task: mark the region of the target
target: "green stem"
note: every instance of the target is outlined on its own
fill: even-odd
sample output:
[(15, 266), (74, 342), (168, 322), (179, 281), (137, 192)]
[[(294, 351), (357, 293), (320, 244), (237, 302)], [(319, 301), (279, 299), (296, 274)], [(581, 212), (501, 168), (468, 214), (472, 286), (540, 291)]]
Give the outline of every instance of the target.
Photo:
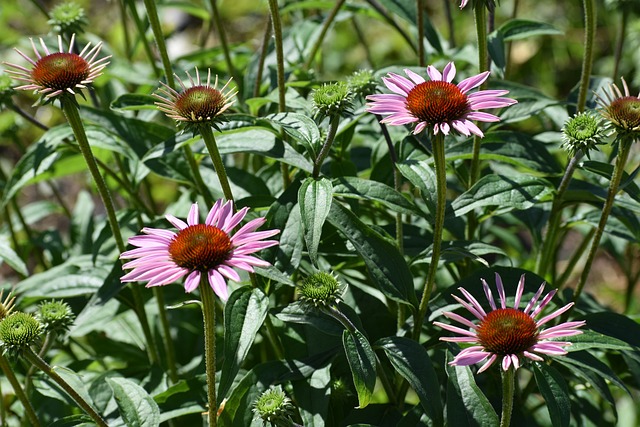
[(146, 9), (148, 17), (160, 55), (164, 70), (168, 86), (174, 89), (175, 85), (171, 63), (169, 59), (164, 38), (161, 27), (155, 2), (155, 0), (144, 0), (145, 9)]
[(549, 217), (549, 223), (546, 235), (542, 243), (541, 248), (537, 255), (536, 271), (538, 275), (545, 277), (549, 268), (549, 264), (553, 262), (556, 246), (557, 234), (562, 217), (561, 212), (565, 194), (579, 161), (583, 157), (583, 152), (579, 151), (570, 161), (566, 168), (564, 175), (554, 197)]
[(330, 26), (334, 20), (336, 16), (343, 4), (344, 4), (345, 0), (338, 0), (330, 12), (325, 19), (319, 35), (311, 49), (303, 66), (303, 70), (309, 70), (311, 64), (315, 58), (316, 54), (319, 50), (322, 44)]
[(573, 302), (577, 301), (587, 280), (601, 240), (607, 220), (613, 206), (618, 188), (624, 173), (624, 168), (628, 158), (633, 141), (628, 139), (620, 139), (620, 151), (616, 160), (606, 200), (602, 212), (591, 247), (578, 284), (575, 289), (572, 300)]
[(267, 56), (270, 37), (272, 25), (270, 16), (268, 16), (267, 21), (267, 25), (264, 33), (260, 48), (260, 52), (259, 59), (256, 71), (256, 79), (253, 92), (253, 97), (258, 97), (260, 94), (265, 61)]
[(330, 305), (326, 307), (325, 306), (324, 311), (335, 319), (339, 321), (349, 332), (354, 333), (358, 330), (356, 327), (346, 315), (339, 309), (337, 305)]
[(216, 365), (215, 342), (216, 338), (215, 333), (216, 326), (215, 299), (214, 293), (210, 285), (206, 274), (202, 274), (199, 288), (201, 294), (202, 304), (201, 306), (203, 315), (205, 346), (205, 361), (207, 384), (208, 406), (208, 417), (209, 427), (215, 427), (217, 424), (217, 412), (218, 408), (216, 398)]
[(207, 125), (199, 126), (200, 133), (209, 153), (222, 188), (226, 200), (234, 200), (222, 158), (218, 149), (211, 127)]
[(0, 368), (11, 385), (17, 398), (19, 399), (23, 406), (26, 415), (30, 423), (34, 427), (38, 427), (41, 425), (36, 415), (33, 407), (30, 401), (16, 377), (12, 369), (4, 355), (0, 354)]
[(416, 23), (418, 35), (418, 41), (417, 46), (419, 67), (425, 67), (426, 65), (424, 38), (424, 0), (416, 0)]
[(596, 26), (597, 13), (595, 0), (583, 0), (584, 10), (585, 31), (584, 50), (580, 86), (577, 103), (577, 111), (582, 112), (585, 108), (587, 93), (589, 89), (590, 78), (593, 60), (593, 50)]
[(327, 136), (319, 154), (318, 155), (314, 163), (313, 172), (313, 178), (318, 179), (320, 173), (320, 169), (324, 161), (328, 155), (336, 135), (340, 119), (340, 116), (336, 114), (331, 117), (329, 130)]
[(623, 11), (621, 14), (621, 21), (618, 27), (618, 32), (615, 50), (614, 58), (614, 67), (612, 79), (615, 81), (618, 77), (620, 63), (625, 40), (626, 31), (628, 23), (629, 13)]
[(175, 348), (173, 342), (164, 299), (164, 290), (160, 287), (156, 286), (152, 288), (157, 302), (159, 312), (159, 316), (164, 338), (165, 351), (166, 355), (170, 381), (174, 384), (178, 382), (178, 378), (175, 355)]
[(285, 112), (286, 110), (285, 91), (286, 93), (285, 80), (284, 58), (283, 47), (282, 28), (277, 0), (269, 0), (269, 5), (274, 34), (277, 66), (277, 76), (279, 100), (279, 112)]
[(585, 236), (580, 244), (574, 251), (574, 253), (570, 259), (565, 267), (564, 272), (555, 280), (554, 284), (557, 289), (562, 289), (569, 278), (572, 272), (579, 261), (582, 257), (592, 239), (595, 234), (595, 228), (591, 228)]
[[(90, 173), (95, 183), (107, 213), (107, 219), (118, 249), (120, 253), (124, 252), (126, 249), (119, 227), (112, 198), (109, 190), (98, 168), (96, 160), (93, 154), (83, 126), (75, 99), (66, 96), (61, 98), (63, 111), (72, 129), (81, 152), (84, 158)], [(145, 310), (141, 293), (137, 286), (132, 286), (131, 288), (134, 298), (135, 308), (147, 342), (150, 362), (153, 364), (158, 361), (157, 351), (149, 325)]]
[(437, 199), (435, 220), (433, 238), (432, 253), (427, 280), (415, 319), (413, 335), (414, 339), (418, 340), (421, 332), (422, 326), (432, 292), (434, 287), (436, 274), (439, 262), (444, 223), (446, 203), (446, 193), (447, 189), (446, 174), (445, 152), (444, 147), (444, 134), (438, 133), (432, 140), (432, 146), (436, 177)]
[[(217, 5), (217, 0), (210, 0), (210, 4), (212, 11), (213, 19), (218, 32), (220, 43), (227, 68), (230, 76), (239, 84), (242, 80), (238, 76), (232, 60), (226, 34), (220, 14)], [(238, 95), (239, 100), (241, 101), (242, 92), (239, 92)]]
[(416, 46), (413, 42), (412, 38), (394, 19), (392, 14), (388, 13), (387, 11), (378, 0), (366, 0), (373, 9), (382, 16), (382, 18), (398, 32), (403, 38), (415, 53), (418, 51)]
[(213, 205), (213, 198), (208, 188), (204, 182), (197, 163), (193, 152), (190, 146), (184, 145), (182, 149), (184, 155), (190, 168), (192, 175), (194, 179), (194, 183), (198, 192), (203, 196), (208, 205)]
[(515, 386), (515, 370), (511, 367), (506, 371), (501, 370), (502, 376), (502, 412), (500, 424), (500, 427), (508, 427), (510, 424), (513, 406)]
[(41, 370), (61, 387), (95, 422), (99, 427), (109, 427), (106, 422), (84, 398), (70, 385), (46, 362), (35, 353), (28, 347), (25, 347), (23, 354), (26, 359)]
[(145, 52), (153, 69), (154, 73), (156, 77), (160, 78), (161, 72), (156, 63), (156, 61), (150, 45), (147, 40), (145, 32), (145, 28), (142, 21), (137, 13), (136, 4), (135, 0), (122, 0), (129, 4), (130, 11), (132, 16), (142, 44)]

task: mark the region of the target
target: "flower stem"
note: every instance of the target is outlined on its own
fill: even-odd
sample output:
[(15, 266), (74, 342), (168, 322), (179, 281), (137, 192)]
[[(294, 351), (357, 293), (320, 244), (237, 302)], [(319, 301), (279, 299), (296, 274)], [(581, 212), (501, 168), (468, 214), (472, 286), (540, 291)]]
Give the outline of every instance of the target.
[(414, 339), (419, 339), (424, 319), (435, 282), (435, 277), (439, 262), (444, 222), (446, 203), (446, 193), (447, 189), (446, 174), (445, 152), (444, 147), (444, 135), (440, 133), (434, 136), (432, 144), (436, 177), (437, 200), (432, 249), (432, 253), (427, 280), (415, 319), (413, 335)]
[[(232, 60), (226, 34), (220, 14), (217, 5), (217, 0), (210, 0), (210, 5), (212, 10), (213, 20), (217, 29), (223, 54), (229, 75), (239, 84), (242, 80), (238, 78), (238, 76)], [(242, 99), (242, 92), (238, 92), (238, 97), (241, 102)]]
[(330, 26), (334, 20), (338, 12), (346, 0), (337, 0), (334, 6), (330, 12), (325, 19), (319, 35), (311, 49), (303, 66), (303, 70), (309, 70), (310, 66), (322, 44)]
[(340, 119), (340, 116), (336, 114), (331, 117), (329, 130), (327, 136), (319, 154), (318, 155), (314, 163), (313, 172), (313, 178), (318, 179), (320, 173), (320, 169), (324, 161), (328, 155), (336, 135)]
[(200, 133), (208, 151), (221, 185), (226, 200), (234, 201), (233, 196), (223, 162), (214, 137), (211, 127), (207, 125), (199, 126)]
[(23, 354), (26, 359), (41, 370), (61, 387), (95, 422), (99, 427), (108, 427), (107, 423), (85, 399), (54, 370), (51, 366), (29, 348), (25, 346)]
[(132, 16), (142, 44), (151, 66), (153, 68), (154, 74), (156, 77), (160, 78), (161, 72), (157, 65), (150, 45), (147, 40), (145, 33), (145, 27), (142, 22), (138, 14), (135, 3), (134, 1), (127, 1), (130, 7), (130, 11)]
[(426, 65), (424, 38), (424, 0), (416, 0), (416, 22), (418, 37), (417, 49), (418, 51), (418, 62), (420, 67), (425, 67)]
[(178, 378), (175, 355), (175, 349), (172, 338), (164, 298), (164, 290), (160, 287), (153, 287), (153, 293), (156, 299), (158, 308), (160, 321), (163, 333), (166, 356), (170, 382), (174, 384), (178, 382)]
[(620, 24), (618, 27), (618, 32), (615, 50), (614, 63), (614, 68), (612, 78), (615, 81), (618, 77), (620, 63), (625, 40), (627, 25), (628, 27), (628, 19), (630, 14), (622, 11)]
[(148, 17), (161, 58), (168, 86), (174, 89), (175, 83), (171, 63), (169, 59), (164, 38), (161, 27), (155, 2), (155, 0), (144, 0), (145, 9), (146, 9)]
[(17, 398), (19, 399), (23, 406), (26, 415), (30, 424), (34, 427), (38, 427), (41, 425), (36, 415), (33, 407), (30, 401), (16, 377), (12, 369), (4, 355), (0, 354), (0, 368), (11, 385)]
[(283, 47), (282, 29), (277, 0), (268, 0), (269, 5), (274, 34), (277, 66), (277, 77), (279, 100), (279, 112), (286, 112), (285, 90), (286, 92), (285, 83), (284, 58)]
[(607, 196), (596, 231), (595, 235), (592, 241), (591, 247), (578, 284), (575, 289), (573, 294), (572, 301), (576, 302), (580, 295), (588, 277), (600, 243), (608, 217), (614, 204), (616, 194), (624, 172), (624, 168), (627, 161), (633, 140), (627, 139), (620, 139), (620, 151), (616, 160)]
[(577, 103), (577, 111), (581, 112), (585, 109), (587, 93), (589, 89), (590, 78), (593, 60), (593, 50), (595, 34), (597, 14), (595, 0), (583, 0), (584, 10), (585, 29), (584, 50), (580, 86)]
[(260, 49), (259, 59), (256, 72), (256, 79), (253, 91), (253, 97), (257, 97), (260, 95), (260, 91), (264, 69), (264, 66), (268, 50), (272, 25), (271, 22), (271, 16), (269, 15), (267, 19), (267, 23), (266, 27), (261, 44)]
[(216, 398), (216, 378), (215, 331), (216, 327), (215, 300), (215, 296), (213, 291), (208, 282), (207, 275), (202, 273), (199, 289), (201, 294), (202, 304), (201, 306), (203, 315), (205, 346), (205, 361), (207, 384), (208, 406), (208, 421), (210, 427), (215, 427), (217, 424), (217, 410), (218, 408)]
[(511, 368), (505, 371), (501, 370), (502, 376), (502, 412), (500, 424), (500, 427), (508, 427), (510, 424), (513, 407), (514, 394), (515, 388), (515, 369)]
[(208, 205), (213, 205), (213, 198), (208, 188), (205, 184), (199, 169), (193, 152), (190, 146), (184, 145), (182, 149), (183, 153), (191, 171), (192, 175), (194, 179), (194, 183), (197, 190), (204, 198)]
[[(95, 183), (107, 213), (107, 219), (118, 249), (121, 253), (125, 251), (126, 247), (123, 240), (118, 223), (112, 198), (109, 190), (98, 168), (96, 160), (93, 154), (89, 143), (81, 120), (76, 102), (74, 98), (62, 97), (62, 109), (72, 129), (81, 152), (84, 158), (90, 173)], [(133, 294), (136, 311), (148, 346), (147, 350), (150, 362), (153, 364), (158, 361), (157, 349), (151, 332), (145, 310), (141, 293), (138, 287), (132, 285), (131, 289)]]

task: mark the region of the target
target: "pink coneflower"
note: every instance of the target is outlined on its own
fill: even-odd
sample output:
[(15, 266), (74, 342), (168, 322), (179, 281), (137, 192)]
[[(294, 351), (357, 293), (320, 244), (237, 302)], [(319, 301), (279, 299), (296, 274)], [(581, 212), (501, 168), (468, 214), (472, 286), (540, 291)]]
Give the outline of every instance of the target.
[(609, 91), (605, 90), (603, 96), (596, 94), (597, 100), (600, 107), (600, 114), (612, 123), (611, 124), (619, 134), (636, 138), (640, 138), (640, 94), (637, 96), (631, 95), (629, 88), (623, 77), (622, 80), (624, 92), (622, 92), (616, 84), (612, 83), (609, 87)]
[(438, 326), (449, 331), (462, 335), (458, 337), (440, 337), (444, 341), (473, 344), (459, 353), (450, 364), (461, 366), (472, 365), (488, 359), (478, 372), (482, 372), (490, 367), (500, 357), (502, 369), (506, 371), (512, 364), (515, 370), (521, 365), (520, 356), (536, 361), (542, 361), (540, 354), (556, 356), (567, 354), (566, 348), (571, 342), (555, 341), (549, 339), (577, 335), (583, 332), (575, 329), (585, 325), (584, 321), (565, 322), (546, 329), (541, 329), (542, 325), (566, 312), (574, 303), (570, 303), (541, 319), (535, 320), (555, 294), (557, 290), (552, 290), (537, 304), (545, 286), (544, 282), (522, 312), (519, 308), (524, 288), (524, 275), (519, 279), (513, 308), (506, 307), (505, 291), (500, 277), (496, 272), (496, 281), (501, 307), (497, 308), (490, 289), (486, 281), (482, 279), (484, 292), (492, 309), (487, 313), (473, 296), (463, 288), (458, 288), (467, 300), (465, 301), (454, 295), (452, 296), (481, 322), (476, 324), (457, 314), (450, 312), (442, 313), (447, 317), (470, 328), (469, 330), (439, 322), (433, 322)]
[(142, 228), (144, 234), (129, 238), (129, 243), (138, 248), (120, 254), (120, 259), (135, 259), (124, 264), (123, 269), (133, 269), (121, 278), (121, 282), (148, 281), (146, 287), (167, 285), (186, 275), (185, 286), (186, 292), (191, 292), (198, 287), (202, 274), (207, 274), (209, 283), (216, 294), (223, 300), (229, 298), (225, 278), (240, 282), (240, 278), (234, 268), (253, 272), (253, 266), (266, 267), (269, 263), (250, 255), (262, 249), (276, 245), (277, 241), (264, 239), (278, 234), (279, 230), (254, 231), (266, 221), (263, 217), (251, 220), (234, 233), (233, 229), (242, 221), (248, 211), (246, 207), (234, 214), (232, 201), (224, 203), (219, 199), (210, 210), (204, 224), (199, 224), (199, 212), (197, 202), (192, 205), (187, 218), (187, 223), (171, 215), (166, 215), (166, 219), (178, 229), (177, 233), (165, 229)]
[(68, 52), (63, 51), (62, 37), (58, 35), (58, 43), (59, 51), (51, 53), (41, 37), (39, 42), (46, 55), (41, 55), (32, 39), (30, 39), (33, 50), (37, 60), (32, 59), (18, 49), (14, 49), (32, 65), (31, 69), (15, 64), (5, 62), (5, 64), (18, 70), (6, 70), (7, 73), (11, 74), (14, 78), (28, 83), (15, 89), (28, 90), (33, 90), (37, 93), (42, 94), (48, 100), (64, 93), (75, 95), (74, 89), (80, 90), (85, 88), (97, 78), (108, 64), (109, 56), (95, 60), (102, 46), (101, 42), (90, 49), (91, 43), (87, 44), (79, 54), (73, 53), (75, 35), (72, 35)]
[(469, 0), (462, 0), (460, 5), (460, 9), (462, 9), (468, 4)]
[(370, 95), (366, 98), (372, 102), (368, 104), (367, 111), (381, 115), (389, 115), (380, 122), (392, 125), (402, 125), (417, 122), (413, 133), (418, 134), (426, 128), (432, 129), (434, 134), (441, 132), (446, 135), (453, 129), (466, 136), (473, 134), (483, 137), (483, 133), (471, 120), (487, 122), (496, 122), (500, 120), (497, 116), (476, 110), (505, 107), (517, 103), (512, 99), (501, 97), (509, 92), (505, 90), (483, 90), (467, 95), (468, 91), (481, 85), (490, 76), (488, 71), (464, 80), (457, 85), (451, 83), (456, 73), (455, 63), (449, 62), (441, 73), (431, 65), (427, 67), (427, 73), (431, 80), (427, 81), (421, 76), (408, 69), (404, 70), (409, 79), (391, 72), (383, 80), (386, 86), (395, 93)]
[(163, 111), (167, 116), (179, 122), (197, 123), (213, 121), (230, 107), (233, 103), (233, 98), (237, 92), (235, 89), (228, 89), (231, 79), (220, 89), (218, 89), (218, 76), (211, 86), (211, 71), (208, 69), (206, 83), (202, 82), (197, 67), (195, 81), (188, 72), (186, 73), (192, 85), (188, 88), (176, 74), (175, 76), (182, 89), (180, 93), (161, 82), (162, 87), (158, 90), (161, 94), (153, 94), (160, 101), (156, 103), (159, 110)]

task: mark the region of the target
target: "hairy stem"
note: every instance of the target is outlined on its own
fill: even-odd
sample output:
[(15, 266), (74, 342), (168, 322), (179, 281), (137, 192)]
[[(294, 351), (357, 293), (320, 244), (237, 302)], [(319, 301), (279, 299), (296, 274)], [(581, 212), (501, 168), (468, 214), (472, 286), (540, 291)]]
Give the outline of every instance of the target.
[(318, 179), (320, 173), (320, 169), (324, 161), (328, 155), (336, 135), (340, 119), (340, 115), (333, 115), (330, 120), (330, 127), (327, 136), (319, 154), (314, 162), (313, 173), (313, 178)]
[(174, 89), (175, 85), (171, 63), (169, 59), (165, 41), (158, 15), (155, 0), (144, 0), (144, 3), (157, 47), (161, 58), (168, 86)]
[(222, 158), (218, 149), (211, 127), (207, 125), (202, 125), (199, 129), (212, 161), (223, 191), (226, 200), (234, 200)]
[(507, 370), (501, 370), (502, 378), (502, 412), (500, 424), (500, 427), (509, 427), (512, 413), (515, 387), (515, 369), (511, 367)]
[(208, 422), (210, 427), (215, 427), (217, 424), (217, 411), (218, 409), (216, 397), (216, 362), (215, 347), (216, 343), (215, 330), (216, 315), (215, 310), (215, 295), (210, 285), (206, 274), (202, 274), (199, 288), (201, 294), (202, 304), (201, 306), (203, 315), (205, 346), (205, 361), (207, 384), (208, 408)]
[(584, 48), (580, 85), (577, 103), (577, 111), (581, 112), (585, 109), (587, 93), (589, 89), (590, 78), (593, 60), (593, 50), (596, 26), (597, 13), (595, 0), (583, 0), (584, 10), (585, 31)]
[(20, 383), (17, 379), (12, 369), (4, 355), (0, 354), (0, 368), (11, 385), (17, 398), (19, 399), (23, 406), (27, 418), (31, 426), (38, 427), (41, 425), (36, 415), (33, 407), (30, 401)]

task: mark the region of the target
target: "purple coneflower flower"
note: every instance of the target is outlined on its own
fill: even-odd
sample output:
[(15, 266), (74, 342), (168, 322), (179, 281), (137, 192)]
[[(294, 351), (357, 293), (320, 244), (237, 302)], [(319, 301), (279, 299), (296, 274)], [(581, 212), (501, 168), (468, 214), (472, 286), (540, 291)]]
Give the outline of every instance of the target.
[(502, 369), (506, 371), (512, 366), (517, 370), (521, 364), (520, 356), (536, 361), (542, 361), (540, 354), (555, 356), (567, 354), (566, 348), (571, 342), (555, 341), (550, 339), (581, 334), (583, 332), (575, 329), (584, 325), (586, 321), (577, 321), (565, 322), (546, 329), (540, 328), (546, 323), (567, 311), (574, 303), (569, 303), (556, 311), (538, 320), (535, 320), (555, 294), (556, 290), (550, 292), (538, 303), (545, 286), (544, 282), (522, 312), (519, 308), (524, 288), (524, 275), (519, 279), (513, 308), (506, 307), (505, 291), (500, 277), (496, 272), (496, 280), (500, 303), (500, 309), (496, 306), (490, 289), (486, 281), (482, 278), (483, 290), (492, 309), (487, 313), (474, 297), (463, 288), (459, 288), (466, 301), (454, 295), (455, 299), (479, 320), (477, 324), (457, 314), (450, 312), (443, 313), (446, 317), (470, 328), (469, 330), (439, 322), (433, 322), (439, 327), (461, 335), (457, 337), (440, 337), (444, 341), (473, 344), (459, 352), (450, 364), (461, 366), (472, 365), (488, 359), (478, 371), (482, 372), (489, 368), (497, 359), (501, 358)]
[(460, 5), (460, 9), (462, 9), (467, 5), (469, 0), (462, 0)]
[(124, 264), (123, 269), (133, 269), (121, 278), (121, 282), (148, 281), (146, 287), (167, 285), (186, 275), (185, 286), (186, 292), (191, 292), (198, 287), (202, 274), (207, 274), (209, 283), (216, 294), (223, 300), (229, 298), (225, 278), (240, 282), (240, 278), (234, 268), (253, 272), (253, 266), (269, 267), (270, 263), (249, 255), (277, 244), (276, 240), (261, 240), (278, 234), (279, 230), (254, 231), (267, 220), (259, 218), (250, 221), (234, 233), (233, 229), (243, 220), (248, 210), (246, 207), (233, 214), (233, 203), (229, 201), (223, 204), (222, 200), (218, 200), (210, 210), (204, 224), (199, 224), (199, 212), (197, 202), (192, 205), (187, 218), (187, 223), (171, 215), (166, 215), (166, 219), (178, 229), (177, 233), (165, 229), (142, 228), (144, 234), (129, 238), (129, 243), (138, 248), (120, 254), (120, 259), (135, 259)]
[(18, 70), (5, 70), (16, 79), (28, 83), (15, 89), (28, 90), (33, 90), (37, 93), (44, 95), (47, 100), (64, 93), (75, 95), (74, 89), (81, 90), (94, 81), (108, 64), (109, 56), (95, 60), (102, 46), (102, 42), (91, 48), (89, 42), (79, 54), (73, 53), (75, 35), (72, 35), (68, 52), (63, 51), (62, 37), (58, 35), (58, 43), (59, 51), (51, 53), (41, 37), (40, 44), (46, 55), (41, 55), (32, 39), (30, 39), (35, 56), (37, 60), (32, 59), (18, 49), (14, 49), (32, 65), (31, 69), (15, 64), (4, 62), (9, 66)]
[(596, 95), (602, 116), (611, 122), (611, 124), (619, 134), (631, 136), (635, 139), (640, 138), (640, 94), (637, 96), (631, 95), (629, 88), (624, 78), (622, 78), (623, 92), (613, 82), (609, 87), (609, 92), (605, 88), (603, 97), (597, 94)]
[(451, 83), (456, 73), (455, 63), (449, 62), (441, 73), (431, 65), (427, 67), (427, 74), (431, 80), (427, 81), (421, 76), (408, 69), (404, 70), (409, 79), (391, 72), (382, 80), (394, 94), (377, 94), (366, 96), (372, 102), (367, 105), (367, 111), (380, 115), (389, 115), (380, 122), (392, 125), (402, 125), (417, 122), (413, 133), (418, 134), (426, 128), (432, 129), (434, 134), (441, 132), (446, 135), (453, 129), (466, 136), (473, 134), (483, 137), (483, 133), (471, 120), (487, 122), (496, 122), (500, 120), (497, 116), (476, 110), (505, 107), (517, 103), (512, 99), (501, 97), (509, 92), (505, 90), (483, 90), (470, 94), (466, 92), (481, 85), (490, 76), (488, 71), (466, 79), (456, 85)]

